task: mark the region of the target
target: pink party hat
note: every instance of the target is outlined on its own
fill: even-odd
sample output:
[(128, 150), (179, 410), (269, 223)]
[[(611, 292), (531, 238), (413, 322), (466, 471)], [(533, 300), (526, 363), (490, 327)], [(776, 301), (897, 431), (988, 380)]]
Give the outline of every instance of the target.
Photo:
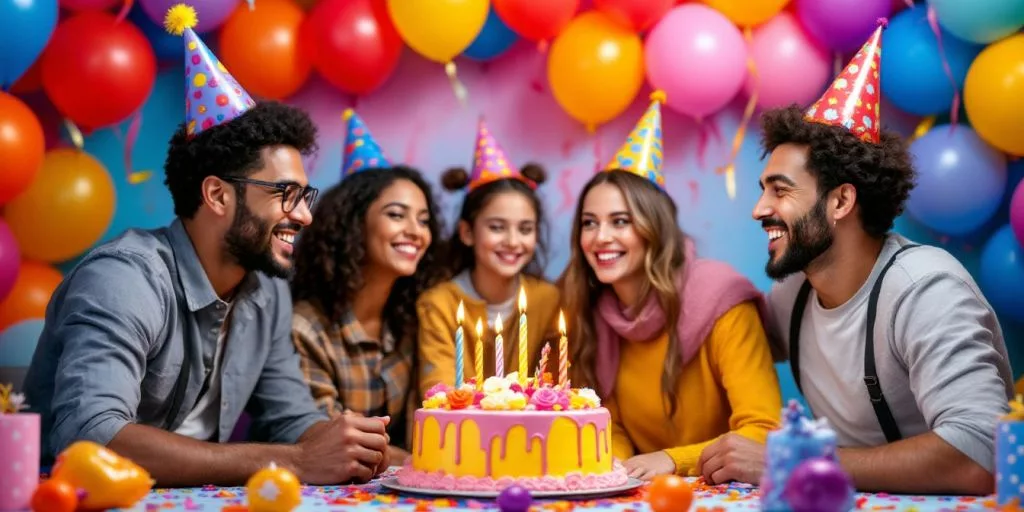
[(170, 33), (183, 36), (185, 42), (186, 114), (186, 127), (188, 136), (192, 137), (210, 128), (231, 121), (256, 104), (252, 99), (192, 29), (198, 21), (194, 8), (185, 4), (176, 4), (169, 9), (165, 18), (165, 27)]
[(471, 191), (482, 185), (501, 179), (519, 179), (533, 188), (537, 185), (521, 174), (518, 169), (512, 166), (503, 149), (487, 128), (482, 117), (479, 122), (478, 130), (474, 152), (474, 163), (470, 178), (469, 189)]

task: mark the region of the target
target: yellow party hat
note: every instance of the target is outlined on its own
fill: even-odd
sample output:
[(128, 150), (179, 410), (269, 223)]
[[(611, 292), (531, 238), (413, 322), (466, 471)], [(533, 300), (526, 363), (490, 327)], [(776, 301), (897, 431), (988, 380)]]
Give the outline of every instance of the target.
[(630, 134), (626, 141), (605, 168), (605, 171), (620, 170), (631, 172), (647, 179), (656, 185), (660, 190), (665, 190), (664, 178), (661, 172), (663, 161), (661, 106), (666, 100), (664, 91), (658, 90), (650, 94), (651, 104)]

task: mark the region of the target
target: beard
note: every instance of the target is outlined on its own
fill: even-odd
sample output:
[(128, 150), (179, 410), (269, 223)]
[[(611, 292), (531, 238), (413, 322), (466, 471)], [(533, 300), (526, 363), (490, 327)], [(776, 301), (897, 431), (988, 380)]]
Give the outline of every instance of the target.
[[(256, 215), (248, 208), (244, 201), (244, 195), (239, 195), (240, 199), (235, 217), (225, 237), (228, 254), (242, 267), (248, 272), (257, 271), (262, 272), (272, 277), (287, 279), (291, 277), (294, 267), (290, 264), (282, 264), (275, 258), (271, 244), (273, 226)], [(300, 226), (288, 223), (279, 227), (286, 227), (298, 231)]]
[(774, 252), (770, 257), (765, 267), (766, 275), (775, 280), (781, 280), (795, 273), (805, 271), (816, 259), (827, 251), (833, 244), (833, 234), (829, 226), (825, 210), (826, 206), (826, 198), (821, 198), (807, 214), (798, 219), (791, 230), (780, 219), (766, 219), (762, 221), (764, 227), (777, 227), (785, 229), (788, 239), (781, 255), (776, 259)]

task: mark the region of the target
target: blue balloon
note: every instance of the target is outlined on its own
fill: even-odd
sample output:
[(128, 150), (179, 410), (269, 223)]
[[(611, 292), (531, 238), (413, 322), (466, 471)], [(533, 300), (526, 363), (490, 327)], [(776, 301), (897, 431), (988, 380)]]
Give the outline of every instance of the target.
[(520, 38), (500, 19), (492, 5), (485, 23), (475, 40), (464, 50), (463, 55), (471, 59), (482, 61), (491, 60), (503, 54), (511, 48)]
[(950, 125), (939, 125), (912, 143), (910, 148), (917, 172), (917, 183), (908, 200), (907, 209), (912, 217), (932, 229), (948, 235), (965, 235), (977, 229), (990, 219), (998, 209), (1004, 196), (1007, 180), (1007, 163), (1004, 155), (987, 144), (969, 127), (959, 124), (952, 131)]
[(1006, 225), (998, 230), (986, 244), (982, 250), (980, 269), (980, 284), (987, 299), (996, 310), (999, 315), (1014, 319), (1019, 322), (1024, 322), (1024, 253), (1024, 249), (1017, 240), (1010, 225)]
[(7, 90), (26, 72), (42, 53), (56, 27), (58, 16), (58, 0), (0, 0), (0, 18), (3, 24), (3, 30), (0, 30), (0, 89)]
[(44, 321), (40, 319), (29, 319), (11, 325), (0, 334), (0, 367), (29, 367), (39, 338), (43, 330)]
[[(954, 89), (944, 69), (937, 39), (928, 22), (926, 9), (922, 5), (902, 11), (891, 20), (883, 35), (881, 87), (888, 99), (898, 108), (909, 113), (925, 116), (949, 111), (954, 95)], [(962, 90), (966, 75), (971, 63), (985, 46), (971, 43), (953, 37), (947, 30), (941, 30), (944, 54), (958, 89)]]
[(947, 30), (957, 37), (969, 41), (986, 44), (998, 40), (1019, 30), (1024, 24), (1024, 0), (928, 0), (928, 4), (935, 9), (939, 23)]

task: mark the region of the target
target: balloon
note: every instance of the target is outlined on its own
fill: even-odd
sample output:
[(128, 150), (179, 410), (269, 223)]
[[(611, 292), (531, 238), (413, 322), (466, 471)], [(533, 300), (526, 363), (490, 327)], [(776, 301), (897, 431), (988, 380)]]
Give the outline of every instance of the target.
[(721, 13), (734, 23), (741, 26), (754, 26), (764, 23), (776, 15), (785, 7), (789, 0), (701, 0)]
[(63, 277), (59, 271), (47, 265), (31, 261), (23, 261), (13, 288), (6, 298), (0, 302), (0, 331), (6, 330), (8, 326), (26, 320), (44, 318), (46, 308), (52, 293), (62, 281)]
[(528, 512), (532, 503), (532, 497), (529, 490), (519, 485), (513, 484), (503, 489), (497, 497), (496, 502), (502, 512)]
[(304, 84), (311, 70), (311, 64), (306, 51), (300, 51), (300, 29), (306, 13), (290, 0), (260, 0), (258, 8), (251, 10), (245, 7), (239, 8), (223, 25), (220, 32), (220, 59), (242, 86), (250, 93), (270, 99), (278, 100), (292, 95)]
[(125, 0), (60, 0), (60, 6), (69, 10), (74, 11), (105, 10), (120, 4)]
[(129, 12), (128, 19), (140, 29), (151, 45), (157, 60), (165, 60), (180, 63), (184, 55), (184, 50), (182, 37), (168, 33), (162, 26), (154, 23), (137, 3)]
[(118, 23), (114, 15), (101, 11), (87, 11), (75, 15), (60, 23), (43, 57), (42, 69), (44, 89), (59, 111), (80, 126), (88, 130), (107, 126), (124, 120), (141, 106), (151, 91), (156, 75), (156, 61), (153, 51), (141, 31), (129, 23)]
[(972, 125), (987, 142), (1008, 153), (1024, 157), (1024, 114), (1024, 34), (1019, 34), (989, 45), (977, 56), (968, 71), (964, 86), (964, 102), (967, 114)]
[(981, 255), (979, 283), (986, 298), (1000, 316), (1004, 315), (1019, 322), (1024, 322), (1024, 293), (1020, 293), (1024, 288), (1024, 248), (1015, 237), (1012, 228), (1008, 225), (999, 229), (985, 245)]
[(653, 512), (684, 512), (689, 510), (693, 500), (693, 490), (683, 477), (676, 475), (660, 475), (652, 479), (648, 489), (647, 500)]
[(36, 345), (45, 323), (43, 319), (28, 319), (12, 324), (0, 333), (0, 367), (29, 367)]
[(795, 512), (842, 512), (851, 509), (854, 488), (851, 479), (834, 460), (823, 458), (811, 458), (799, 464), (793, 471), (786, 483), (782, 494)]
[(939, 125), (914, 141), (910, 147), (917, 172), (917, 185), (911, 193), (906, 209), (916, 220), (937, 231), (951, 235), (965, 235), (979, 228), (993, 216), (1001, 204), (1005, 191), (1007, 179), (1007, 162), (1003, 155), (989, 146), (970, 127), (959, 125), (951, 130), (950, 125)]
[(990, 43), (1016, 32), (1024, 25), (1024, 0), (972, 0), (968, 2), (961, 0), (928, 0), (928, 4), (935, 10), (938, 20), (942, 27), (961, 39), (978, 43)]
[(555, 99), (568, 114), (591, 129), (620, 115), (632, 103), (643, 83), (643, 52), (641, 40), (635, 33), (619, 25), (600, 12), (588, 11), (575, 18), (555, 40), (549, 51), (547, 65), (548, 79)]
[[(184, 2), (196, 9), (198, 20), (198, 24), (192, 29), (198, 33), (209, 32), (219, 27), (223, 22), (227, 20), (242, 0), (189, 0)], [(183, 3), (183, 0), (139, 0), (141, 6), (152, 22), (158, 25), (162, 26), (167, 12), (171, 7), (179, 3)]]
[(0, 302), (9, 294), (13, 287), (17, 277), (21, 259), (16, 239), (2, 218), (0, 221)]
[(519, 39), (516, 33), (503, 22), (492, 6), (489, 11), (485, 24), (473, 42), (462, 54), (467, 57), (479, 61), (491, 60), (498, 57), (510, 49)]
[(564, 31), (572, 20), (579, 8), (580, 0), (494, 0), (493, 5), (498, 14), (507, 25), (522, 37), (531, 41), (539, 42), (552, 40)]
[(387, 8), (395, 27), (402, 38), (413, 50), (431, 60), (441, 63), (448, 63), (467, 48), (474, 40), (486, 21), (489, 4), (488, 0), (387, 0)]
[(55, 29), (58, 18), (58, 7), (57, 0), (22, 0), (14, 1), (0, 1), (0, 20), (3, 20), (3, 30), (0, 30), (0, 89), (7, 90), (23, 75), (42, 53)]
[(594, 0), (595, 8), (605, 13), (618, 22), (622, 23), (638, 32), (644, 31), (661, 18), (675, 4), (675, 0)]
[(10, 88), (9, 92), (13, 94), (25, 94), (35, 92), (42, 89), (41, 59), (37, 59), (28, 69)]
[(65, 261), (83, 252), (100, 239), (111, 221), (115, 205), (114, 186), (111, 178), (101, 163), (87, 153), (69, 148), (61, 148), (47, 152), (40, 174), (27, 191), (8, 204), (5, 210), (5, 216), (24, 256), (31, 259), (49, 262)]
[[(757, 104), (763, 109), (784, 107), (794, 103), (804, 106), (810, 105), (822, 92), (832, 74), (832, 64), (829, 52), (824, 47), (805, 32), (791, 13), (782, 12), (764, 24), (753, 30), (749, 52), (756, 66), (758, 90)], [(748, 96), (753, 92), (755, 83), (753, 74), (748, 73), (744, 88)]]
[(832, 50), (842, 52), (850, 52), (858, 50), (868, 39), (877, 26), (878, 19), (886, 17), (891, 13), (891, 0), (795, 0), (796, 10), (798, 18), (810, 35)]
[(309, 12), (302, 34), (309, 39), (305, 46), (316, 69), (330, 84), (349, 94), (366, 94), (380, 87), (395, 71), (402, 49), (402, 42), (387, 12), (384, 0), (323, 0)]
[(942, 56), (945, 56), (958, 88), (962, 88), (969, 66), (983, 47), (952, 37), (946, 30), (941, 30), (944, 53), (940, 53), (936, 36), (928, 25), (926, 8), (919, 6), (905, 10), (893, 17), (883, 35), (883, 47), (881, 66), (885, 71), (880, 76), (881, 88), (896, 107), (907, 112), (923, 116), (938, 114), (950, 110), (955, 90), (943, 68)]
[[(1011, 200), (1009, 217), (1011, 225), (1019, 243), (1024, 247), (1024, 180), (1017, 185)], [(3, 293), (0, 293), (1, 298)]]
[(667, 106), (676, 111), (699, 119), (722, 108), (731, 101), (743, 85), (747, 75), (747, 46), (739, 30), (719, 12), (700, 4), (685, 4), (674, 8), (659, 21), (648, 34), (644, 52), (648, 80), (655, 88), (663, 90), (667, 96)]
[(45, 149), (45, 141), (42, 127), (33, 111), (15, 96), (0, 92), (0, 176), (0, 205), (5, 204), (28, 188), (36, 176), (42, 163)]

